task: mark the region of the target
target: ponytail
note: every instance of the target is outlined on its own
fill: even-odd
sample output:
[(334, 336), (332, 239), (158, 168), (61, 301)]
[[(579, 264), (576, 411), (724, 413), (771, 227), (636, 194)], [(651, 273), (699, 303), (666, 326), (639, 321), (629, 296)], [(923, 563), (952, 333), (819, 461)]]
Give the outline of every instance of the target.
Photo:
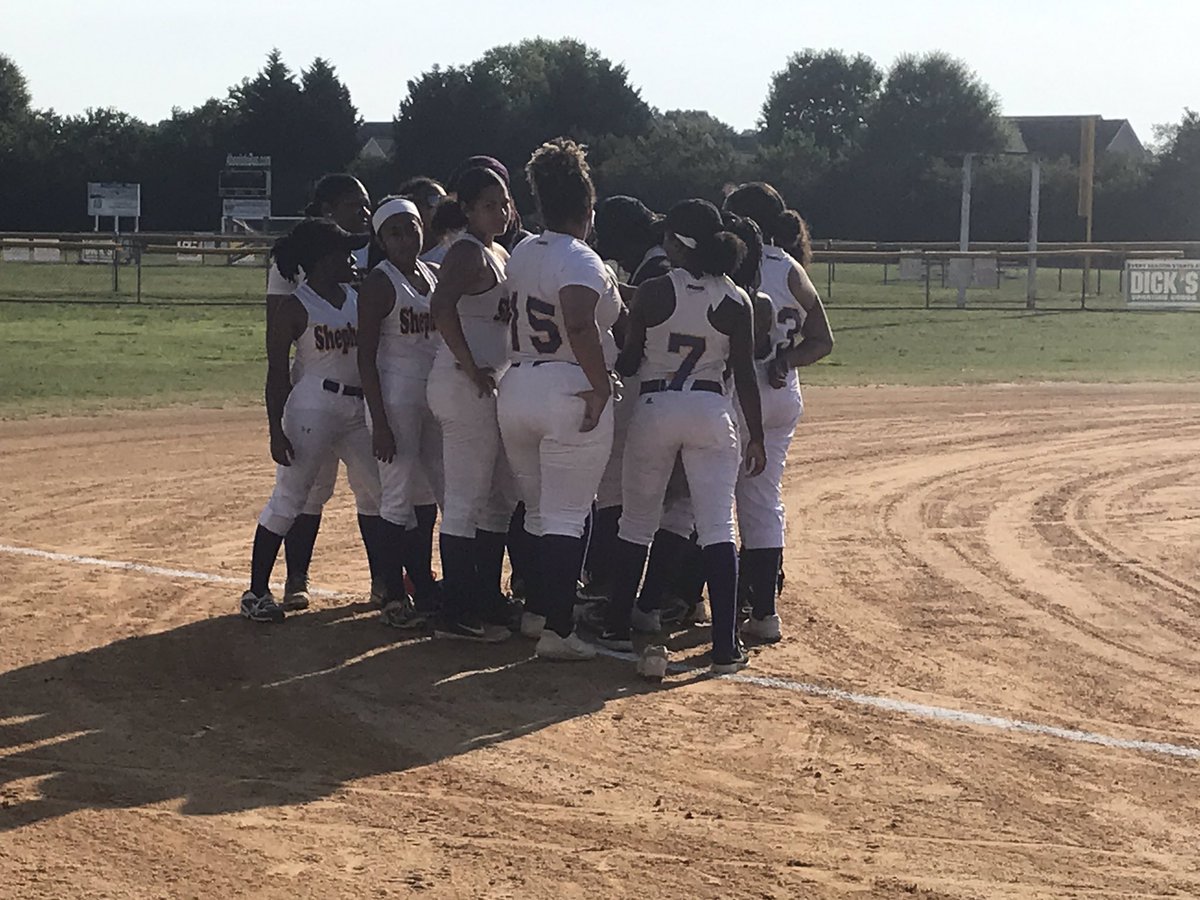
[(812, 260), (811, 239), (807, 224), (797, 211), (787, 208), (777, 219), (773, 237), (774, 243), (792, 256), (807, 270)]
[(302, 267), (298, 252), (297, 241), (293, 238), (292, 231), (276, 239), (271, 248), (270, 255), (281, 275), (290, 281), (296, 281)]

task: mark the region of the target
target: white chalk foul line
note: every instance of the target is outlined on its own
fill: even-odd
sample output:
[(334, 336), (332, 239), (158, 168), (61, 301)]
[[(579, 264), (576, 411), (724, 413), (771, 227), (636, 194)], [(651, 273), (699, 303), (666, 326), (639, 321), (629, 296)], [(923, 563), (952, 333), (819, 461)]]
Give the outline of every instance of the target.
[[(1089, 731), (1066, 728), (890, 698), (768, 676), (733, 674), (717, 676), (724, 681), (786, 691), (914, 717), (975, 727), (1031, 734), (1066, 741), (1195, 760), (1200, 760), (1200, 748), (1166, 742), (1121, 738)], [(235, 578), (191, 570), (165, 568), (141, 563), (110, 560), (95, 557), (61, 553), (0, 543), (0, 553), (155, 576), (224, 584), (245, 584), (245, 578)], [(312, 589), (311, 594), (332, 599), (346, 599), (355, 595), (337, 591)], [(600, 649), (602, 655), (631, 662), (637, 659), (636, 655)], [(685, 673), (703, 671), (691, 666), (672, 664), (670, 670)]]

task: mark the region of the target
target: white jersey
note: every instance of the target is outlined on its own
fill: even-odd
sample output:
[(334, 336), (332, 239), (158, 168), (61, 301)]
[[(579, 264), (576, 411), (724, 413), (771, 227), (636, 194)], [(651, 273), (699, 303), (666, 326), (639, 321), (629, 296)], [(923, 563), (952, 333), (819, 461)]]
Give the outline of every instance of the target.
[[(431, 368), (439, 345), (430, 310), (430, 294), (422, 294), (391, 262), (385, 259), (375, 268), (387, 276), (395, 291), (395, 300), (392, 310), (381, 322), (377, 366), (382, 374), (398, 375), (425, 380)], [(430, 268), (418, 260), (416, 266), (430, 287), (430, 293), (436, 284), (436, 277)]]
[(730, 352), (730, 337), (717, 330), (710, 320), (710, 314), (729, 296), (742, 303), (741, 292), (727, 277), (706, 275), (698, 278), (681, 268), (675, 268), (669, 274), (675, 297), (674, 310), (664, 323), (647, 328), (643, 360), (639, 368), (639, 375), (644, 386), (648, 381), (665, 380), (670, 390), (688, 390), (695, 381), (722, 383)]
[[(793, 295), (788, 283), (789, 275), (793, 268), (799, 266), (798, 262), (782, 249), (772, 246), (764, 246), (760, 268), (760, 290), (772, 301), (771, 356), (762, 362), (763, 367), (776, 354), (790, 350), (797, 344), (802, 326), (806, 318), (806, 312)], [(790, 369), (788, 376), (789, 383), (798, 383), (798, 378), (794, 369)]]
[(508, 287), (514, 318), (512, 332), (512, 358), (514, 362), (577, 361), (567, 338), (559, 296), (563, 288), (576, 285), (590, 288), (599, 294), (595, 315), (606, 363), (611, 368), (616, 359), (617, 349), (611, 330), (622, 308), (616, 280), (600, 258), (586, 243), (564, 233), (548, 231), (523, 241), (515, 248), (507, 266)]
[[(475, 244), (482, 250), (486, 263), (495, 275), (496, 284), (480, 294), (464, 294), (456, 306), (465, 339), (477, 366), (481, 368), (490, 368), (498, 372), (506, 366), (508, 359), (509, 327), (510, 316), (506, 282), (506, 263), (495, 248), (489, 248), (471, 234), (465, 232), (459, 240)], [(455, 366), (456, 362), (453, 352), (441, 341), (435, 364), (438, 368)]]
[(302, 380), (332, 380), (342, 385), (361, 386), (357, 362), (357, 294), (353, 287), (344, 284), (345, 300), (341, 308), (334, 307), (304, 282), (292, 293), (303, 305), (307, 314), (307, 327), (296, 341), (295, 366), (303, 373)]

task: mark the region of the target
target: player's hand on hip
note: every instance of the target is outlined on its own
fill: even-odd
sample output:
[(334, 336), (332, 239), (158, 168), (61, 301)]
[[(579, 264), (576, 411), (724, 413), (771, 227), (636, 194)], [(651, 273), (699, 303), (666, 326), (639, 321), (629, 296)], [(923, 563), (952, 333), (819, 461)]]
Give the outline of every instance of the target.
[(476, 370), (473, 380), (479, 392), (480, 398), (496, 396), (497, 391), (497, 387), (494, 376), (494, 371), (491, 367)]
[(752, 477), (759, 475), (764, 471), (766, 463), (766, 454), (762, 440), (750, 440), (747, 444), (745, 450), (745, 465), (746, 473)]
[(773, 388), (778, 389), (783, 388), (787, 383), (787, 369), (786, 361), (777, 356), (771, 359), (767, 367), (767, 377), (769, 385)]
[(384, 463), (391, 463), (396, 455), (396, 444), (394, 435), (389, 425), (385, 424), (377, 424), (372, 434), (373, 453), (376, 459)]
[(290, 466), (295, 456), (293, 448), (288, 438), (281, 432), (271, 434), (270, 443), (270, 450), (272, 458), (277, 464), (285, 467)]
[(589, 432), (597, 427), (604, 410), (610, 398), (611, 394), (610, 390), (600, 391), (593, 389), (577, 393), (576, 395), (584, 400), (585, 404), (584, 416), (579, 430), (583, 433)]

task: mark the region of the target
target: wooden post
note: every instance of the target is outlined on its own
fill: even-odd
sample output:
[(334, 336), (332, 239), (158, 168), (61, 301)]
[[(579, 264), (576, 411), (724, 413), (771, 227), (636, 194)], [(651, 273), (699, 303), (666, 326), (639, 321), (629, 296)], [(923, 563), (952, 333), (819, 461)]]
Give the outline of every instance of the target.
[[(959, 248), (961, 252), (969, 251), (973, 153), (968, 153), (964, 155), (962, 177), (962, 193), (960, 219), (960, 231)], [(967, 286), (959, 286), (956, 304), (959, 309), (966, 308)]]
[[(1030, 218), (1028, 250), (1034, 254), (1038, 248), (1038, 239), (1040, 203), (1041, 170), (1040, 161), (1036, 158), (1032, 161), (1031, 170)], [(1026, 305), (1028, 309), (1036, 308), (1037, 290), (1038, 261), (1036, 256), (1029, 256), (1027, 266), (1027, 296)]]

